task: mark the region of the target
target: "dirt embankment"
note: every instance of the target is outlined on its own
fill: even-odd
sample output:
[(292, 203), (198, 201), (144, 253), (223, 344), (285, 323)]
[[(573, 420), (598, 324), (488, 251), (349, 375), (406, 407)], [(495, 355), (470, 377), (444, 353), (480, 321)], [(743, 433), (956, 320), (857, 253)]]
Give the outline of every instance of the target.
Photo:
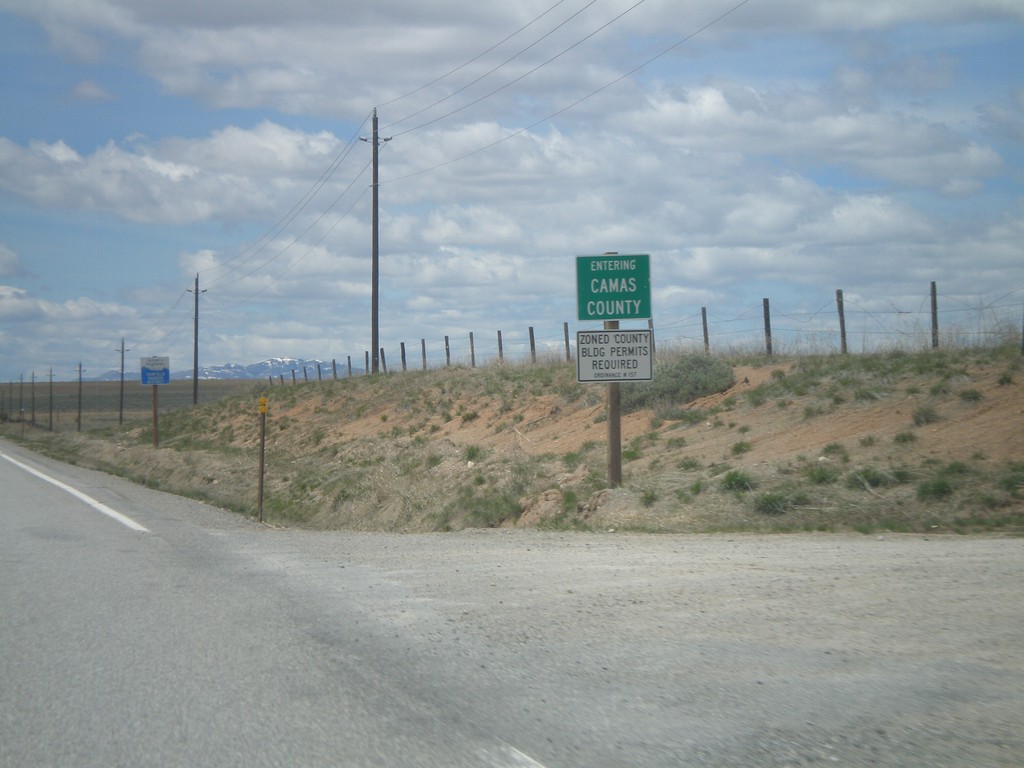
[[(949, 355), (902, 359), (828, 359), (811, 366), (801, 358), (735, 366), (733, 387), (662, 412), (657, 407), (623, 415), (622, 426), (624, 488), (606, 490), (607, 434), (603, 386), (576, 384), (569, 365), (532, 372), (458, 369), (271, 388), (267, 436), (266, 517), (281, 524), (378, 530), (416, 531), (498, 526), (622, 527), (656, 531), (852, 529), (941, 530), (1016, 529), (1024, 520), (1024, 376), (1019, 355), (979, 359)], [(161, 427), (161, 449), (151, 448), (148, 422), (112, 435), (29, 435), (59, 456), (251, 514), (255, 509), (256, 463), (259, 434), (254, 394), (167, 415)], [(922, 497), (921, 483), (936, 482)], [(758, 508), (765, 498), (776, 506)]]

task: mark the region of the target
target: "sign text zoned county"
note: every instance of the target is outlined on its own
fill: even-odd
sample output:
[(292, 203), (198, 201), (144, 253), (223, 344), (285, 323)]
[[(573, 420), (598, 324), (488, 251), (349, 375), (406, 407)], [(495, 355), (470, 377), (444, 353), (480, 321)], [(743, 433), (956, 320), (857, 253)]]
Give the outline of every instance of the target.
[(577, 276), (578, 320), (585, 321), (641, 319), (651, 318), (650, 256), (646, 254), (630, 255), (607, 254), (598, 256), (576, 256)]
[(651, 330), (635, 330), (577, 331), (577, 378), (579, 382), (651, 381), (653, 356)]

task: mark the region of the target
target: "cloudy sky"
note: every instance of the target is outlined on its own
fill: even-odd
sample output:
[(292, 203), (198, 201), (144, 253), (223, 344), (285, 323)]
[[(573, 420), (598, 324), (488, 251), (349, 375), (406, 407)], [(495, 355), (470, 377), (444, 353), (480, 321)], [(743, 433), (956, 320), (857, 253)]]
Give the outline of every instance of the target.
[(799, 0), (372, 0), (0, 0), (0, 382), (49, 372), (68, 380), (81, 360), (89, 376), (117, 367), (122, 336), (133, 375), (140, 355), (168, 355), (175, 370), (192, 365), (193, 280), (200, 275), (200, 351), (202, 363), (253, 362), (275, 356), (361, 359), (370, 342), (370, 144), (370, 114), (377, 107), (382, 140), (380, 155), (381, 343), (393, 368), (400, 342), (441, 359), (447, 334), (456, 360), (466, 360), (472, 331), (480, 358), (494, 357), (499, 329), (508, 355), (523, 354), (530, 325), (541, 346), (561, 344), (563, 321), (577, 327), (575, 255), (649, 252), (658, 342), (701, 345), (700, 307), (707, 307), (713, 347), (739, 345), (761, 333), (762, 299), (770, 297), (774, 329), (783, 342), (823, 350), (836, 345), (835, 290), (842, 288), (855, 350), (926, 328), (930, 282), (936, 281), (943, 327), (984, 339), (989, 332), (1021, 327), (1024, 291), (1024, 5), (1017, 0)]

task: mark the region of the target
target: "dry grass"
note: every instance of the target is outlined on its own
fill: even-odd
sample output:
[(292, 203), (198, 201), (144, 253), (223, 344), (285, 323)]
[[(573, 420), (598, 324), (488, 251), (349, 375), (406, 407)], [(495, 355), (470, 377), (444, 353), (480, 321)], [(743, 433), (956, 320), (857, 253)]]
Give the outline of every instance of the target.
[[(623, 419), (624, 487), (605, 489), (607, 439), (602, 385), (578, 385), (573, 367), (562, 363), (442, 369), (273, 387), (265, 391), (269, 399), (265, 515), (276, 524), (367, 530), (417, 531), (503, 525), (657, 531), (710, 531), (879, 530), (945, 532), (1024, 530), (1024, 433), (1021, 429), (1024, 379), (1019, 348), (1007, 347), (936, 352), (731, 359), (735, 384), (686, 401), (672, 401), (672, 390)], [(255, 508), (259, 384), (233, 384), (217, 400), (192, 408), (189, 402), (161, 416), (161, 449), (153, 450), (146, 413), (120, 429), (107, 418), (81, 433), (28, 429), (24, 440), (38, 450), (252, 515)], [(686, 375), (685, 357), (665, 361), (676, 377)], [(18, 439), (21, 425), (4, 424), (3, 434)]]

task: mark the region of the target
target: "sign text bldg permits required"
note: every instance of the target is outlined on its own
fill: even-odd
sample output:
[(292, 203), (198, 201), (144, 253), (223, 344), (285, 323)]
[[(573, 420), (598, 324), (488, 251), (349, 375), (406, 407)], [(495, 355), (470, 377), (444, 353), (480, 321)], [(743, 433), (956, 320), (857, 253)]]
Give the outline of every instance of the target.
[(644, 319), (652, 317), (650, 275), (650, 258), (648, 254), (634, 255), (605, 254), (598, 256), (576, 256), (578, 319), (582, 321)]
[(651, 330), (636, 330), (616, 329), (610, 330), (577, 332), (577, 379), (580, 383), (628, 381), (649, 381), (653, 379), (652, 370)]

